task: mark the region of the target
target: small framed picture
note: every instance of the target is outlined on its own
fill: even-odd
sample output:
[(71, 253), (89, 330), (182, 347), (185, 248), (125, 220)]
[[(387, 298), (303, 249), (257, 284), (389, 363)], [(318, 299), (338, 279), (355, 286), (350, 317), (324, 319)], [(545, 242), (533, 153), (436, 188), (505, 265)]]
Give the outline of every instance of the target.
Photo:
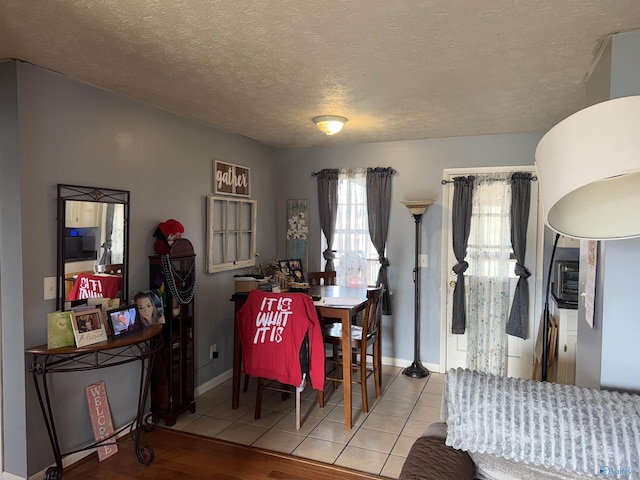
[(290, 275), (290, 269), (289, 265), (288, 260), (281, 260), (279, 261), (279, 265), (280, 271), (282, 271), (288, 278)]
[(136, 306), (139, 320), (140, 320), (143, 326), (146, 326), (165, 323), (164, 308), (161, 295), (158, 289), (137, 292), (134, 297), (134, 302)]
[(79, 347), (86, 346), (108, 340), (101, 318), (101, 310), (96, 308), (92, 309), (84, 309), (72, 312), (72, 326), (74, 333), (76, 344)]
[(288, 259), (286, 260), (279, 260), (280, 270), (286, 275), (289, 280), (289, 283), (306, 283), (301, 259)]
[(134, 305), (125, 305), (115, 309), (108, 311), (109, 320), (112, 326), (113, 336), (116, 338), (130, 333), (139, 332), (143, 328), (141, 323), (138, 318), (137, 311), (137, 307)]

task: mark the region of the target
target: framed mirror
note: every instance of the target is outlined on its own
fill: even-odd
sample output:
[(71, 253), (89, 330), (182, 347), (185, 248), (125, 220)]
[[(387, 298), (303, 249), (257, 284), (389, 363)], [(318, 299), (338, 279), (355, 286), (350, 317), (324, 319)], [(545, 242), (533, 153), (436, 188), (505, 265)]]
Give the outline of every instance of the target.
[(120, 298), (123, 303), (127, 303), (128, 281), (129, 203), (130, 195), (129, 191), (92, 187), (58, 184), (57, 189), (57, 284), (56, 309), (61, 310), (65, 308), (65, 302), (93, 297)]

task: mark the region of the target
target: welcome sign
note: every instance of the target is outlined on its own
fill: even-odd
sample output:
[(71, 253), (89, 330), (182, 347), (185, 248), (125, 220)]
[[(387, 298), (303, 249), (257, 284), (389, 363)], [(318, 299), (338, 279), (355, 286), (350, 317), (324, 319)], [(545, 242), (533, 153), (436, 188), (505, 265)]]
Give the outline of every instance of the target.
[(214, 190), (216, 194), (234, 195), (248, 197), (250, 196), (250, 168), (215, 160), (214, 163)]

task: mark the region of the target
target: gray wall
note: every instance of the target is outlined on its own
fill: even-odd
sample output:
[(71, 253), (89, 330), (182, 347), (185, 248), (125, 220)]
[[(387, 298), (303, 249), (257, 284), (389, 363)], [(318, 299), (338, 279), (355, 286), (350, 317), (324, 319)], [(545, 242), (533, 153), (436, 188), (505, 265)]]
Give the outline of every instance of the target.
[[(2, 131), (2, 281), (4, 394), (6, 443), (5, 470), (18, 475), (32, 474), (51, 463), (53, 459), (30, 376), (25, 367), (24, 348), (46, 342), (46, 317), (55, 307), (55, 301), (43, 301), (43, 278), (56, 275), (56, 184), (61, 183), (131, 190), (130, 229), (130, 291), (148, 288), (148, 256), (153, 254), (153, 233), (158, 223), (173, 217), (185, 226), (185, 235), (193, 244), (198, 260), (198, 278), (196, 294), (196, 386), (228, 371), (232, 366), (233, 308), (229, 299), (234, 287), (232, 277), (239, 271), (205, 274), (205, 198), (213, 192), (213, 160), (218, 159), (250, 167), (252, 176), (252, 198), (258, 202), (258, 251), (267, 258), (275, 258), (275, 152), (270, 148), (237, 135), (228, 134), (196, 122), (27, 64), (10, 62), (2, 65), (2, 73), (17, 67), (17, 108), (2, 108), (2, 118), (14, 123), (18, 117), (18, 150), (11, 145), (15, 140), (15, 128)], [(57, 374), (51, 383), (63, 452), (83, 444), (92, 437), (83, 387), (101, 379), (105, 380), (115, 422), (120, 425), (134, 417), (139, 366), (128, 365), (86, 374)], [(20, 386), (26, 383), (27, 429), (24, 437), (24, 408), (24, 388), (8, 388), (13, 377), (20, 376)], [(216, 342), (220, 356), (216, 361), (209, 361), (208, 345)], [(21, 233), (21, 243), (11, 242), (12, 251), (7, 253), (4, 234), (9, 241)], [(3, 75), (3, 87), (12, 80)], [(25, 468), (25, 443), (28, 456)]]
[(623, 240), (603, 242), (601, 250), (600, 273), (603, 280), (597, 299), (601, 301), (599, 310), (602, 321), (602, 349), (601, 388), (639, 392), (640, 388), (640, 380), (637, 375), (628, 373), (640, 371), (640, 355), (636, 355), (640, 333), (640, 312), (636, 307), (635, 299), (638, 295), (637, 273), (640, 267), (640, 239)]
[(0, 63), (0, 303), (0, 324), (2, 328), (2, 394), (2, 416), (4, 460), (4, 468), (22, 476), (26, 474), (26, 448), (25, 375), (24, 337), (23, 322), (23, 293), (22, 289), (23, 281), (21, 231), (20, 166), (18, 156), (18, 110), (16, 65), (12, 63)]
[(639, 51), (640, 41), (640, 31), (633, 31), (613, 36), (611, 40), (611, 45), (613, 53), (611, 59), (611, 98), (617, 98), (632, 95), (640, 95), (640, 55)]
[[(593, 329), (585, 322), (585, 309), (584, 302), (579, 301), (578, 310), (578, 315), (575, 382), (577, 386), (599, 389), (602, 365), (602, 337), (603, 333), (602, 316), (602, 305), (603, 277), (601, 268), (596, 269), (596, 300), (594, 304), (594, 314)], [(585, 285), (587, 276), (586, 267), (588, 260), (588, 250), (580, 247), (580, 270), (579, 274), (580, 286)], [(598, 255), (601, 258), (602, 242), (599, 242)], [(599, 263), (603, 260), (600, 258)]]
[(423, 217), (420, 253), (428, 255), (429, 267), (421, 270), (421, 360), (431, 368), (440, 370), (441, 280), (442, 217), (443, 213), (442, 194), (443, 187), (441, 183), (444, 168), (520, 165), (533, 165), (534, 153), (541, 134), (513, 134), (406, 141), (301, 149), (282, 150), (278, 152), (279, 181), (277, 217), (278, 233), (278, 256), (286, 255), (286, 199), (309, 198), (310, 233), (309, 252), (309, 269), (323, 268), (320, 251), (321, 233), (319, 225), (316, 180), (310, 173), (324, 168), (392, 166), (400, 173), (393, 179), (390, 226), (387, 249), (390, 267), (393, 315), (383, 318), (383, 356), (411, 362), (413, 358), (414, 306), (414, 289), (413, 282), (415, 221), (401, 201), (413, 199), (434, 199)]
[[(576, 384), (581, 386), (640, 391), (640, 379), (632, 375), (626, 375), (622, 372), (634, 371), (640, 364), (640, 357), (632, 354), (637, 350), (637, 340), (640, 336), (640, 317), (633, 302), (637, 294), (637, 283), (636, 274), (640, 267), (640, 239), (600, 242), (597, 269), (594, 321), (592, 330), (584, 320), (584, 308), (581, 303), (579, 310), (578, 337), (576, 360)], [(630, 32), (613, 36), (604, 49), (587, 86), (587, 99), (593, 104), (610, 99), (640, 94), (640, 32)], [(581, 266), (586, 265), (586, 253), (581, 251)], [(581, 270), (581, 282), (585, 275)]]
[[(631, 240), (603, 242), (602, 254), (602, 287), (600, 299), (602, 300), (602, 319), (603, 325), (601, 386), (605, 388), (640, 391), (640, 377), (624, 374), (630, 371), (637, 371), (640, 366), (640, 355), (629, 355), (636, 350), (640, 331), (640, 313), (632, 300), (637, 296), (637, 273), (640, 269), (640, 238)], [(612, 50), (611, 65), (611, 99), (632, 95), (640, 95), (640, 32), (635, 31), (614, 36), (611, 41)]]

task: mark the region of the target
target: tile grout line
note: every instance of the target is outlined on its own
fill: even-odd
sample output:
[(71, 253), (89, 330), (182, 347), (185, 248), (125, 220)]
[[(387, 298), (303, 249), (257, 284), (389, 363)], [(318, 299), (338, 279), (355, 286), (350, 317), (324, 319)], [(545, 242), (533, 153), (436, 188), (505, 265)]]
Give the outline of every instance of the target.
[[(335, 457), (330, 463), (336, 465), (341, 456), (346, 453), (349, 447), (366, 450), (380, 456), (381, 466), (377, 472), (369, 472), (380, 476), (384, 471), (386, 476), (399, 474), (391, 463), (391, 457), (406, 458), (406, 455), (396, 455), (392, 453), (403, 437), (412, 437), (416, 434), (402, 435), (412, 421), (412, 416), (420, 408), (433, 407), (429, 405), (420, 405), (419, 403), (425, 393), (441, 396), (437, 382), (431, 375), (415, 392), (411, 386), (407, 391), (408, 384), (402, 384), (409, 377), (404, 377), (400, 368), (394, 373), (382, 373), (387, 380), (379, 398), (369, 395), (371, 404), (370, 411), (366, 414), (354, 408), (354, 425), (352, 431), (344, 443), (334, 441), (335, 437), (329, 432), (326, 436), (330, 438), (323, 438), (322, 433), (317, 437), (311, 436), (315, 430), (324, 425), (330, 432), (334, 427), (333, 423), (344, 428), (343, 422), (339, 422), (332, 418), (332, 413), (336, 408), (343, 409), (342, 401), (325, 405), (325, 409), (331, 405), (331, 410), (319, 416), (307, 415), (306, 421), (312, 420), (316, 423), (304, 434), (299, 434), (288, 429), (281, 429), (277, 427), (294, 412), (296, 408), (273, 409), (265, 408), (265, 400), (269, 401), (268, 397), (263, 398), (263, 413), (269, 411), (282, 416), (267, 427), (253, 424), (246, 417), (252, 413), (256, 403), (250, 404), (248, 399), (255, 396), (255, 389), (251, 388), (245, 395), (244, 402), (239, 406), (247, 409), (247, 413), (233, 416), (234, 420), (229, 420), (223, 413), (230, 410), (230, 386), (225, 382), (200, 395), (198, 399), (208, 399), (207, 394), (216, 389), (221, 389), (222, 394), (212, 395), (211, 403), (214, 405), (191, 421), (182, 424), (178, 424), (173, 428), (183, 429), (187, 431), (193, 430), (197, 434), (199, 421), (206, 418), (211, 419), (214, 423), (220, 421), (230, 423), (214, 434), (210, 435), (203, 434), (218, 439), (226, 430), (230, 437), (226, 440), (234, 441), (231, 432), (233, 427), (237, 428), (240, 436), (238, 443), (253, 446), (271, 432), (282, 432), (287, 435), (298, 435), (302, 440), (289, 452), (289, 447), (284, 447), (281, 451), (277, 447), (273, 450), (302, 458), (313, 458), (294, 453), (308, 440), (327, 442), (339, 447), (339, 451)], [(367, 429), (387, 433), (396, 436), (387, 453), (361, 446), (356, 446), (352, 443), (357, 434), (363, 427)], [(385, 409), (389, 410), (389, 402), (406, 403), (411, 405), (406, 414), (400, 415), (376, 410), (390, 392), (394, 398), (387, 397)], [(402, 418), (402, 426), (396, 433), (397, 425), (394, 423), (392, 431), (384, 430), (384, 424), (385, 420), (371, 415), (375, 413), (378, 416)], [(409, 403), (396, 398), (403, 388), (414, 397)], [(246, 435), (247, 427), (254, 427), (262, 429), (256, 438)], [(377, 428), (365, 427), (368, 418), (377, 418), (380, 423)], [(309, 399), (313, 403), (314, 392), (312, 392), (303, 397), (303, 401)], [(351, 460), (346, 456), (342, 462), (344, 466), (350, 467)], [(358, 404), (359, 393), (354, 392), (354, 406)], [(342, 391), (338, 389), (332, 395), (338, 394), (339, 399)], [(430, 391), (426, 392), (427, 386), (431, 384)], [(417, 422), (424, 422), (419, 419), (413, 419)], [(385, 472), (388, 466), (392, 470)], [(243, 428), (245, 433), (244, 438), (242, 432)], [(308, 406), (312, 410), (316, 407)], [(434, 386), (436, 391), (431, 391)], [(337, 431), (338, 435), (343, 432)], [(206, 404), (206, 400), (201, 401)]]

